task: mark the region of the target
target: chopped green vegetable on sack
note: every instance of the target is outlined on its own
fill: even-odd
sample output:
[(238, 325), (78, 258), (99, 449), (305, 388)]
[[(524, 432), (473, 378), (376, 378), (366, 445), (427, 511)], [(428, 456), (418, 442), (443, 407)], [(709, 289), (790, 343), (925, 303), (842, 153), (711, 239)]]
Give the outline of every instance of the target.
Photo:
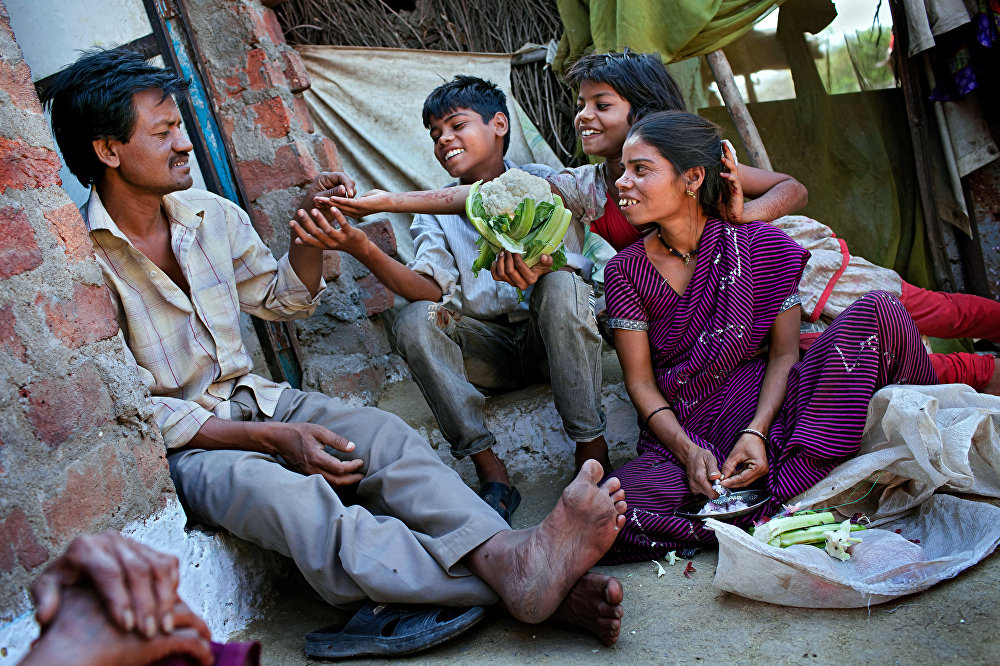
[(835, 518), (831, 512), (823, 512), (819, 513), (802, 513), (787, 517), (775, 518), (753, 529), (753, 538), (774, 546), (780, 546), (780, 537), (783, 533), (824, 524), (829, 524), (835, 522)]
[(863, 541), (860, 537), (851, 537), (852, 525), (849, 519), (842, 522), (838, 530), (831, 530), (824, 533), (826, 544), (825, 549), (830, 556), (845, 562), (850, 559), (849, 547), (854, 544)]
[[(478, 181), (471, 186), (466, 202), (466, 215), (481, 237), (479, 255), (472, 264), (473, 274), (478, 277), (479, 271), (490, 267), (499, 252), (505, 251), (522, 255), (522, 259), (528, 267), (537, 266), (543, 254), (551, 255), (553, 262), (551, 270), (557, 270), (565, 266), (567, 260), (562, 244), (572, 217), (559, 196), (552, 193), (548, 182), (519, 169), (509, 169), (499, 177), (486, 183)], [(523, 300), (523, 293), (518, 289), (519, 302)]]

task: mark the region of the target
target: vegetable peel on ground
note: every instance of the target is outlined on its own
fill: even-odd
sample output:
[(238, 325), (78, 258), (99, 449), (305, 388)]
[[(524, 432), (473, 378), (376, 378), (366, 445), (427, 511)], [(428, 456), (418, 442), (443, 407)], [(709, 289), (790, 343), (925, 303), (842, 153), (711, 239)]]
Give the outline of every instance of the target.
[(692, 562), (688, 561), (684, 570), (683, 574), (686, 578), (690, 578), (692, 573), (696, 573), (697, 570), (693, 566)]
[(657, 565), (657, 569), (656, 574), (658, 579), (659, 578), (667, 573), (664, 568), (657, 559), (652, 561)]
[(672, 550), (667, 553), (667, 560), (669, 566), (674, 566), (677, 559), (677, 552)]

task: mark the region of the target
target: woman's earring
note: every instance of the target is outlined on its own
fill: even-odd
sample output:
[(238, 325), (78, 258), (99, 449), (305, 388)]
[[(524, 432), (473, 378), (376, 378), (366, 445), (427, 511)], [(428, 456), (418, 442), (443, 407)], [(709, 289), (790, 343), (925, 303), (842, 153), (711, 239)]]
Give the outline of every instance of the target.
[(686, 193), (688, 197), (694, 198), (696, 197), (696, 193), (695, 192), (690, 190), (686, 190)]

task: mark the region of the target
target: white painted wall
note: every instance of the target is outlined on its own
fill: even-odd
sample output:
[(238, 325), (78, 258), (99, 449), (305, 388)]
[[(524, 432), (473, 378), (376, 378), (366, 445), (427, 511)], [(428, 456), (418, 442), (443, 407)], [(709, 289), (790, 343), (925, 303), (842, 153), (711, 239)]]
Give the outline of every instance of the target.
[[(54, 73), (76, 60), (80, 51), (96, 47), (112, 47), (128, 43), (151, 32), (151, 27), (141, 0), (5, 0), (16, 39), (32, 72), (32, 80), (37, 81)], [(89, 188), (83, 186), (69, 171), (64, 164), (60, 172), (64, 188), (76, 205), (82, 205), (89, 197)], [(205, 189), (204, 180), (196, 159), (192, 153), (191, 164), (195, 188)], [(162, 60), (157, 58), (155, 62), (162, 67)]]

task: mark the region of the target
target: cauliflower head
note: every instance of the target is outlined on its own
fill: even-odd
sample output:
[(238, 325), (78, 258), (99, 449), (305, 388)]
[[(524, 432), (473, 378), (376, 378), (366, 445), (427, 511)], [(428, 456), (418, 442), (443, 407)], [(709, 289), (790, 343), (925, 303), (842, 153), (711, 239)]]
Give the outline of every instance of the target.
[(509, 169), (497, 178), (482, 184), (479, 189), (482, 199), (483, 208), (490, 217), (501, 215), (514, 216), (517, 207), (522, 200), (530, 198), (538, 203), (554, 201), (549, 184), (545, 179), (532, 175), (520, 169)]

